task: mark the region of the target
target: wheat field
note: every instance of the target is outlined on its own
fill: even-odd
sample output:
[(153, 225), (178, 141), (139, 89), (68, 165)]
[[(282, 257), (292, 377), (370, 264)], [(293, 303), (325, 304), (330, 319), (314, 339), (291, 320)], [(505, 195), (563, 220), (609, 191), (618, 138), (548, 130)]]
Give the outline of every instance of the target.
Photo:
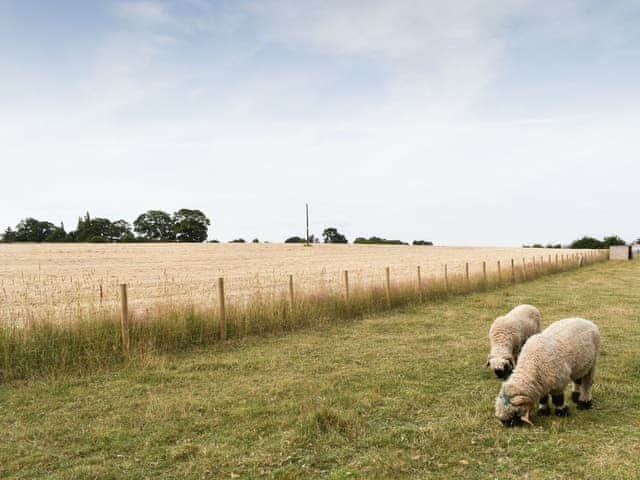
[(525, 261), (528, 269), (563, 258), (586, 251), (547, 249), (483, 247), (449, 247), (315, 244), (311, 246), (273, 244), (0, 244), (0, 321), (14, 323), (42, 320), (61, 322), (101, 312), (113, 312), (118, 306), (118, 283), (128, 283), (131, 314), (140, 314), (153, 307), (194, 305), (203, 308), (213, 307), (217, 301), (216, 280), (224, 276), (228, 301), (237, 305), (257, 300), (272, 300), (288, 292), (289, 275), (293, 275), (295, 294), (335, 292), (344, 287), (344, 271), (349, 270), (350, 289), (364, 289), (384, 286), (385, 270), (389, 266), (391, 282), (405, 283), (417, 280), (417, 267), (420, 266), (423, 283), (443, 281), (445, 265), (450, 278), (464, 276), (466, 262), (471, 276), (481, 275), (484, 261), (488, 274), (495, 274), (499, 260), (506, 278), (510, 275), (511, 259), (520, 269)]

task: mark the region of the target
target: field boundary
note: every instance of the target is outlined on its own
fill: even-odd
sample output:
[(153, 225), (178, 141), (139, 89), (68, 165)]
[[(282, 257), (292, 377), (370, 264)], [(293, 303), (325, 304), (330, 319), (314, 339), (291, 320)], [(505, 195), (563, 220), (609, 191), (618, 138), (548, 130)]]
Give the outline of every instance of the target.
[(449, 274), (446, 263), (441, 277), (423, 277), (420, 267), (416, 266), (415, 279), (394, 281), (392, 270), (388, 266), (381, 274), (381, 286), (363, 287), (350, 283), (349, 270), (343, 272), (343, 291), (296, 292), (294, 275), (288, 275), (288, 291), (279, 297), (268, 299), (257, 298), (252, 301), (235, 304), (225, 298), (224, 277), (217, 280), (218, 304), (215, 308), (199, 308), (195, 305), (158, 306), (134, 317), (129, 313), (127, 285), (122, 283), (119, 288), (120, 310), (116, 315), (91, 316), (66, 323), (36, 322), (20, 325), (4, 325), (0, 330), (0, 380), (22, 379), (45, 374), (91, 371), (124, 362), (132, 357), (155, 353), (172, 353), (195, 347), (224, 343), (228, 340), (293, 330), (357, 318), (409, 305), (432, 302), (463, 294), (494, 289), (539, 278), (545, 275), (571, 270), (590, 264), (608, 260), (608, 251), (602, 250), (542, 257), (519, 263), (513, 258), (508, 266), (497, 261), (497, 270), (489, 272), (485, 261), (481, 273), (470, 276), (468, 262), (462, 274)]

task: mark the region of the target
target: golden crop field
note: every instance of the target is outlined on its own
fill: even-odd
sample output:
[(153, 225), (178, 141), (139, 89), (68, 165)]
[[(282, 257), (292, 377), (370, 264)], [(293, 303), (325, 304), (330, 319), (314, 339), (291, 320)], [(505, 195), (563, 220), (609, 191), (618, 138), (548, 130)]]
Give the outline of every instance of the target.
[(118, 300), (118, 283), (128, 283), (131, 311), (135, 313), (154, 305), (194, 305), (205, 308), (217, 301), (216, 282), (218, 277), (224, 277), (227, 296), (230, 302), (241, 302), (257, 298), (275, 298), (288, 290), (289, 275), (293, 275), (295, 292), (304, 293), (342, 289), (345, 270), (349, 270), (350, 288), (355, 289), (383, 285), (386, 267), (390, 268), (391, 282), (417, 281), (417, 266), (421, 267), (423, 282), (442, 281), (445, 264), (451, 278), (464, 274), (467, 261), (472, 276), (481, 274), (484, 260), (488, 272), (495, 272), (499, 260), (506, 275), (510, 275), (511, 259), (520, 267), (524, 259), (531, 268), (534, 262), (555, 262), (555, 255), (571, 255), (579, 250), (470, 247), (449, 247), (315, 244), (310, 247), (297, 244), (10, 244), (0, 245), (0, 320), (21, 322), (28, 319), (59, 321), (80, 316), (98, 309), (115, 310)]

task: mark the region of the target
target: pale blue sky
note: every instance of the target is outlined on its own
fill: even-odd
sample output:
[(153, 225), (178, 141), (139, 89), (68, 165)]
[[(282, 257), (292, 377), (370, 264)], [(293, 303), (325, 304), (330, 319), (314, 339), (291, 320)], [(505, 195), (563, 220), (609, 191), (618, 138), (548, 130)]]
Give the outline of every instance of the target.
[(324, 226), (336, 226), (350, 237), (377, 235), (408, 240), (423, 238), (442, 244), (514, 245), (533, 242), (565, 242), (584, 234), (600, 236), (615, 232), (630, 240), (639, 237), (638, 208), (640, 105), (640, 1), (601, 2), (477, 1), (209, 1), (205, 0), (59, 1), (0, 0), (0, 227), (14, 225), (26, 215), (74, 226), (78, 216), (88, 209), (94, 215), (131, 220), (147, 209), (201, 208), (214, 220), (210, 238), (258, 237), (275, 242), (303, 231), (304, 202), (312, 204), (312, 230), (318, 235)]

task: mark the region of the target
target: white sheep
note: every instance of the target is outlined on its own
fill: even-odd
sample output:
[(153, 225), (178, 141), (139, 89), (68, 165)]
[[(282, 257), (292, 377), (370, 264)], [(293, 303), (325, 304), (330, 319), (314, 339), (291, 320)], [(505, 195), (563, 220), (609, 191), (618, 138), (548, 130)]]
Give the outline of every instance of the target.
[(515, 366), (521, 349), (529, 337), (541, 331), (541, 314), (535, 306), (523, 304), (516, 307), (506, 314), (495, 319), (489, 330), (490, 350), (486, 366), (492, 369), (498, 378), (507, 378)]
[(556, 416), (568, 416), (569, 409), (564, 400), (564, 390), (569, 382), (573, 381), (572, 399), (577, 405), (577, 409), (587, 409), (592, 407), (592, 397), (591, 390), (595, 372), (599, 348), (600, 338), (599, 329), (593, 322), (580, 318), (568, 318), (553, 323), (541, 333), (530, 337), (521, 353), (519, 362), (511, 377), (503, 383), (495, 405), (496, 416), (507, 426), (513, 426), (523, 421), (531, 425), (530, 413), (536, 402), (540, 402), (539, 415), (549, 415), (551, 411), (548, 402), (548, 395), (552, 395)]

